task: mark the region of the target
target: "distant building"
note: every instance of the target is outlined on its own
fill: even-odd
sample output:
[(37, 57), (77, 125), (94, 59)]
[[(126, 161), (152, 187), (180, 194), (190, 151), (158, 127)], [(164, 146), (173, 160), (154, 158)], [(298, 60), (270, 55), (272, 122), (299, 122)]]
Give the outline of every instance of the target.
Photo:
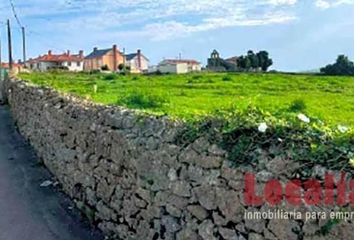
[(225, 59), (226, 62), (235, 66), (236, 67), (237, 66), (239, 57), (235, 56), (233, 57), (232, 57)]
[(202, 65), (201, 67), (201, 63), (195, 60), (179, 59), (166, 59), (159, 63), (159, 64), (156, 69), (162, 73), (171, 73), (180, 74), (192, 72), (196, 72), (201, 71)]
[(82, 71), (83, 69), (83, 62), (84, 58), (83, 51), (81, 51), (77, 54), (71, 54), (69, 50), (65, 53), (61, 54), (53, 54), (51, 50), (49, 50), (47, 54), (38, 57), (34, 59), (29, 59), (26, 63), (26, 67), (34, 71), (46, 71), (52, 69), (65, 69), (71, 71)]
[(114, 71), (114, 72), (118, 71), (118, 67), (120, 64), (124, 64), (124, 54), (117, 49), (117, 45), (113, 45), (113, 47), (112, 48), (104, 49), (100, 49), (94, 48), (92, 53), (85, 57), (84, 62), (84, 71), (99, 70), (106, 69), (110, 71)]
[(141, 51), (140, 49), (135, 53), (125, 55), (125, 65), (130, 68), (130, 72), (133, 73), (140, 73), (147, 72), (149, 67), (149, 59), (141, 53)]
[[(13, 63), (13, 72), (16, 73), (22, 72), (24, 68), (24, 65), (21, 63)], [(0, 69), (8, 71), (9, 69), (9, 63), (0, 63)]]
[(224, 65), (224, 61), (220, 56), (219, 52), (217, 50), (213, 50), (213, 51), (208, 59), (207, 69), (213, 71), (226, 71), (226, 69)]
[(213, 50), (213, 51), (211, 54), (210, 58), (208, 58), (208, 62), (207, 67), (208, 70), (220, 72), (221, 71), (237, 71), (237, 64), (238, 58), (237, 56), (228, 58), (226, 59), (221, 58), (219, 53), (217, 50)]

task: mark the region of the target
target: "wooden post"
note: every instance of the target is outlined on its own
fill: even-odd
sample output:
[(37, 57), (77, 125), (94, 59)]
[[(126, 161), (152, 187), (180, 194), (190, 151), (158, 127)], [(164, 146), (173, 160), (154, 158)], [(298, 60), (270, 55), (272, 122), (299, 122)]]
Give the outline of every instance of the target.
[(22, 27), (22, 31), (23, 45), (23, 64), (27, 63), (26, 62), (26, 42), (25, 29), (26, 28)]
[(12, 50), (12, 45), (11, 34), (10, 21), (8, 18), (7, 22), (8, 38), (8, 45), (9, 61), (9, 70), (11, 71), (13, 69), (13, 65)]

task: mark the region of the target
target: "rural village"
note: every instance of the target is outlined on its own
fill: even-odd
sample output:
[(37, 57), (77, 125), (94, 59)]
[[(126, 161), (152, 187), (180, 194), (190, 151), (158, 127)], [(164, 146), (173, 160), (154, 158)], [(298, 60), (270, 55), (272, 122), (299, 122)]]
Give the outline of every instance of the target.
[[(20, 59), (17, 63), (13, 63), (13, 68), (15, 72), (32, 71), (37, 71), (42, 72), (54, 70), (59, 70), (75, 72), (79, 72), (84, 71), (88, 72), (95, 71), (117, 72), (117, 73), (125, 71), (135, 74), (160, 73), (164, 74), (168, 73), (175, 74), (181, 74), (201, 72), (203, 70), (224, 72), (227, 71), (240, 71), (237, 55), (223, 60), (215, 49), (213, 51), (208, 59), (208, 64), (204, 69), (198, 60), (177, 58), (175, 59), (164, 59), (157, 65), (151, 65), (149, 60), (139, 48), (135, 53), (125, 54), (114, 44), (111, 48), (103, 49), (99, 49), (95, 47), (91, 53), (85, 56), (82, 50), (75, 54), (69, 50), (66, 52), (59, 54), (53, 53), (52, 49), (46, 53), (35, 58), (31, 58), (24, 63)], [(9, 69), (9, 63), (1, 63), (1, 67), (4, 69)]]

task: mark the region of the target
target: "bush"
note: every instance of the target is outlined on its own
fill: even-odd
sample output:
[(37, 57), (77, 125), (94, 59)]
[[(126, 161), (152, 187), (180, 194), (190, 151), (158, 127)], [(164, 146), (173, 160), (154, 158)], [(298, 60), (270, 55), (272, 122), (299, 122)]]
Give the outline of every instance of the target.
[(64, 71), (68, 71), (69, 69), (68, 67), (64, 66), (60, 66), (56, 67), (49, 67), (48, 70), (49, 71), (54, 73)]
[(289, 108), (289, 111), (294, 112), (302, 112), (306, 109), (306, 105), (304, 101), (301, 99), (296, 99), (298, 100), (294, 100), (291, 104)]
[(90, 74), (99, 74), (101, 71), (97, 69), (93, 70), (92, 71), (91, 69)]
[(103, 65), (101, 68), (102, 71), (109, 71), (109, 69), (108, 65)]
[[(215, 143), (227, 152), (228, 158), (234, 167), (245, 166), (252, 166), (253, 170), (260, 171), (264, 169), (264, 159), (278, 157), (297, 161), (301, 167), (292, 170), (294, 174), (298, 174), (301, 179), (308, 179), (313, 173), (313, 169), (316, 165), (320, 165), (330, 170), (340, 170), (348, 173), (353, 174), (354, 159), (354, 145), (353, 132), (339, 133), (337, 129), (328, 127), (319, 121), (315, 120), (309, 124), (302, 124), (297, 120), (293, 120), (285, 121), (253, 107), (243, 110), (236, 109), (232, 112), (227, 109), (218, 111), (219, 115), (211, 118), (196, 119), (192, 119), (184, 128), (180, 130), (176, 138), (176, 144), (182, 146), (186, 146), (192, 143), (197, 139), (201, 137), (207, 138), (209, 142)], [(259, 125), (263, 122), (267, 124), (266, 132), (260, 132)], [(264, 153), (268, 153), (267, 158), (264, 157)]]
[(124, 68), (124, 64), (119, 64), (118, 67), (119, 71), (122, 71)]
[(225, 81), (232, 81), (232, 80), (231, 76), (227, 75), (223, 77), (222, 80)]
[(165, 99), (159, 96), (149, 94), (145, 94), (136, 92), (133, 92), (122, 98), (117, 101), (118, 106), (119, 105), (124, 105), (128, 107), (135, 108), (143, 109), (156, 108), (161, 107), (163, 103), (167, 102)]
[(108, 81), (112, 80), (115, 80), (116, 78), (116, 74), (109, 74), (105, 76), (104, 75), (104, 80), (110, 80)]

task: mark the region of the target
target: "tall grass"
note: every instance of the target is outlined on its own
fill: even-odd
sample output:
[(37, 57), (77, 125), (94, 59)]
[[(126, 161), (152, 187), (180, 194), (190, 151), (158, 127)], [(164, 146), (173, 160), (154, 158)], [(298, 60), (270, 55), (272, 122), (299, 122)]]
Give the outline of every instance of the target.
[[(214, 114), (216, 110), (228, 108), (234, 106), (242, 110), (251, 105), (271, 114), (286, 115), (295, 118), (297, 113), (305, 113), (312, 117), (319, 118), (334, 124), (354, 125), (354, 77), (335, 77), (311, 75), (272, 74), (252, 73), (197, 73), (182, 75), (156, 75), (152, 76), (92, 74), (59, 72), (57, 73), (41, 73), (21, 74), (20, 77), (37, 84), (50, 86), (62, 91), (73, 93), (80, 96), (89, 97), (94, 101), (101, 103), (122, 105), (132, 108), (147, 109), (152, 112), (159, 113), (163, 112), (175, 117), (184, 118), (195, 118), (199, 116)], [(95, 83), (98, 90), (95, 95), (92, 88)]]

